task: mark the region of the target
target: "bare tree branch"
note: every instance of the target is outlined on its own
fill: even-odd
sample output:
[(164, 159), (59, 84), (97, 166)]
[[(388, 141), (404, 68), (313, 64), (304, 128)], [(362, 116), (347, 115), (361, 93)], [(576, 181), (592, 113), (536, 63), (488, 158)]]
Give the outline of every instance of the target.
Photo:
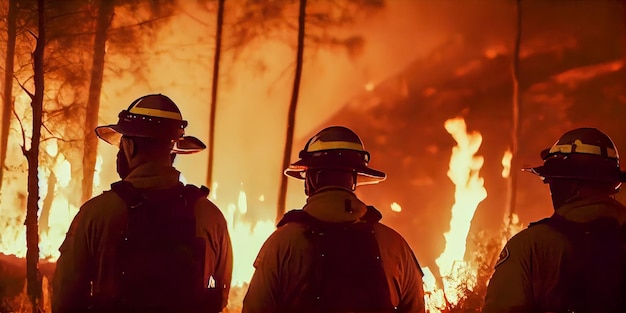
[(18, 80), (16, 80), (21, 89), (26, 93), (27, 93), (31, 100), (34, 98), (34, 94), (33, 94)]
[(30, 30), (27, 30), (28, 33), (32, 35), (34, 39), (37, 39), (37, 35)]
[(25, 130), (23, 124), (16, 111), (14, 107), (13, 109), (13, 113), (20, 126), (21, 133), (22, 137), (22, 144), (20, 145), (23, 155), (26, 156), (28, 152), (25, 147), (26, 145), (26, 139)]
[(54, 135), (50, 129), (43, 123), (42, 124), (42, 128), (44, 128), (53, 138), (54, 136)]
[(79, 142), (82, 140), (72, 139), (66, 139), (61, 137), (55, 136), (50, 136), (40, 140), (42, 141), (40, 142), (44, 142), (50, 140), (55, 139), (59, 141), (67, 143), (72, 143)]
[(166, 15), (168, 16), (164, 16), (155, 18), (129, 25), (125, 25), (114, 28), (111, 28), (108, 30), (113, 31), (124, 31), (129, 28), (133, 28), (134, 27), (147, 25), (158, 22), (159, 21), (163, 19), (167, 19), (176, 16), (174, 15)]

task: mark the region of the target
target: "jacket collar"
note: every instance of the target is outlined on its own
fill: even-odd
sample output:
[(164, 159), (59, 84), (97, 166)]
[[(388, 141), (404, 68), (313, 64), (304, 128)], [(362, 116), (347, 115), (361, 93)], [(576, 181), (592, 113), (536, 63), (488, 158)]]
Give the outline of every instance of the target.
[(130, 182), (135, 188), (142, 189), (161, 189), (171, 187), (179, 183), (180, 172), (170, 165), (165, 165), (154, 162), (148, 162), (141, 164), (132, 170), (124, 180)]
[(626, 223), (626, 207), (614, 199), (605, 197), (603, 198), (593, 198), (580, 200), (568, 203), (555, 210), (555, 214), (560, 215), (569, 220), (576, 222), (588, 222), (600, 218), (606, 217), (616, 219), (621, 224)]
[(326, 222), (352, 222), (363, 218), (367, 211), (367, 207), (363, 202), (358, 199), (354, 193), (342, 188), (336, 188), (326, 187), (319, 190), (313, 195), (308, 198), (303, 210), (316, 219)]

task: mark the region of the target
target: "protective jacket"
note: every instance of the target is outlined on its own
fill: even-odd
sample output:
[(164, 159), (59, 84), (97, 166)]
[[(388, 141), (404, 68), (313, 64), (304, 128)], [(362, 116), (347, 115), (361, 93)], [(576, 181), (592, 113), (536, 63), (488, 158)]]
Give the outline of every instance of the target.
[[(567, 291), (571, 284), (565, 283), (568, 279), (580, 282), (585, 275), (595, 276), (602, 266), (594, 268), (587, 268), (573, 275), (565, 274), (575, 261), (570, 257), (572, 253), (570, 241), (562, 232), (547, 223), (540, 221), (521, 231), (509, 240), (502, 251), (496, 264), (495, 270), (489, 282), (483, 310), (484, 313), (499, 312), (566, 312), (571, 305), (572, 300)], [(603, 198), (581, 200), (563, 205), (555, 211), (555, 218), (578, 223), (594, 223), (608, 221), (616, 225), (623, 225), (626, 220), (626, 208), (616, 200)], [(607, 294), (601, 293), (595, 303), (604, 303), (615, 299), (602, 300), (601, 297), (613, 297)], [(609, 265), (613, 258), (607, 260), (598, 260), (600, 264)], [(615, 255), (615, 259), (621, 256)]]
[[(107, 191), (83, 204), (72, 222), (65, 239), (59, 250), (61, 254), (57, 262), (53, 283), (53, 313), (78, 312), (85, 312), (93, 298), (97, 298), (99, 302), (115, 301), (119, 294), (119, 289), (114, 278), (119, 270), (116, 260), (118, 244), (121, 240), (128, 218), (128, 206), (115, 192)], [(206, 198), (199, 198), (194, 205), (197, 236), (205, 239), (205, 255), (204, 280), (213, 282), (212, 287), (221, 289), (220, 310), (226, 306), (231, 282), (233, 265), (232, 247), (225, 218), (219, 209)], [(159, 190), (168, 188), (179, 184), (179, 173), (175, 168), (151, 163), (144, 163), (133, 170), (124, 180), (130, 182), (135, 188), (145, 190)]]
[[(278, 228), (267, 240), (262, 247), (254, 263), (255, 270), (243, 303), (243, 313), (302, 312), (310, 312), (308, 287), (312, 284), (311, 269), (319, 259), (315, 255), (315, 247), (308, 233), (308, 224), (296, 221), (288, 222), (286, 217), (294, 212), (288, 212), (280, 223)], [(384, 274), (382, 280), (383, 288), (388, 289), (392, 308), (397, 312), (425, 312), (423, 286), (421, 269), (410, 247), (400, 234), (379, 222), (382, 215), (372, 207), (368, 207), (351, 192), (344, 189), (326, 187), (309, 197), (303, 211), (315, 219), (323, 222), (342, 223), (350, 222), (357, 223), (375, 216), (372, 229), (379, 251)], [(367, 276), (373, 273), (362, 273)]]

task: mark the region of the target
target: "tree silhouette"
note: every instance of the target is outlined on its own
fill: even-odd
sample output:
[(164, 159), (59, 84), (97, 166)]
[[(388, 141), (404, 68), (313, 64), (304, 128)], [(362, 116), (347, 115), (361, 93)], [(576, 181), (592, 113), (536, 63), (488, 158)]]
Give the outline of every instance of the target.
[(4, 84), (3, 103), (1, 127), (0, 132), (0, 190), (3, 181), (8, 139), (9, 133), (9, 128), (11, 120), (11, 114), (14, 104), (12, 91), (13, 87), (14, 62), (15, 56), (16, 34), (17, 0), (8, 0), (7, 23), (7, 35), (6, 52), (5, 69)]
[(92, 195), (94, 173), (97, 154), (97, 148), (98, 140), (93, 131), (98, 123), (98, 115), (99, 111), (105, 61), (105, 46), (107, 39), (107, 32), (111, 23), (113, 16), (115, 4), (115, 0), (100, 0), (98, 3), (98, 12), (96, 20), (91, 73), (91, 76), (85, 113), (84, 143), (83, 162), (82, 195), (81, 202), (87, 201)]
[(222, 43), (222, 38), (224, 19), (224, 12), (225, 0), (218, 0), (218, 4), (216, 28), (215, 47), (213, 67), (213, 72), (211, 92), (211, 105), (210, 110), (208, 142), (209, 154), (207, 174), (206, 182), (208, 187), (212, 186), (213, 175), (214, 151), (215, 125), (217, 105), (217, 99), (219, 78)]
[(38, 206), (39, 194), (38, 178), (39, 154), (43, 109), (44, 85), (44, 49), (46, 41), (45, 22), (45, 0), (37, 0), (38, 32), (36, 39), (36, 45), (32, 55), (33, 61), (34, 83), (34, 93), (28, 93), (31, 99), (32, 117), (32, 134), (30, 142), (30, 148), (26, 148), (25, 138), (22, 147), (22, 151), (28, 162), (28, 184), (27, 211), (25, 223), (26, 227), (27, 255), (26, 254), (27, 270), (27, 292), (32, 304), (32, 312), (36, 313), (40, 311), (42, 307), (42, 295), (41, 276), (38, 268), (39, 260)]
[[(282, 168), (288, 168), (290, 161), (292, 148), (295, 123), (295, 117), (297, 108), (303, 62), (304, 46), (306, 19), (306, 10), (307, 0), (300, 0), (298, 20), (298, 29), (296, 57), (296, 67), (295, 71), (291, 99), (288, 114), (285, 145), (282, 163)], [(286, 203), (286, 198), (288, 183), (288, 179), (286, 175), (281, 175), (281, 181), (279, 189), (278, 205), (277, 210), (277, 221), (281, 218), (285, 211)]]
[[(232, 33), (229, 37), (229, 43), (228, 48), (234, 50), (235, 57), (249, 43), (260, 38), (271, 40), (276, 30), (289, 30), (294, 29), (298, 31), (295, 62), (288, 65), (289, 69), (295, 63), (294, 80), (288, 112), (285, 145), (281, 167), (286, 168), (289, 164), (294, 138), (295, 118), (304, 58), (304, 48), (306, 39), (308, 49), (318, 49), (324, 47), (338, 47), (345, 48), (349, 57), (354, 58), (358, 57), (363, 49), (364, 41), (361, 36), (347, 35), (339, 35), (332, 31), (354, 23), (358, 16), (370, 14), (379, 10), (385, 5), (383, 0), (312, 1), (311, 2), (290, 0), (266, 1), (256, 1), (250, 0), (245, 2), (244, 8), (232, 24)], [(285, 210), (288, 181), (281, 172), (280, 186), (277, 202), (277, 218), (281, 217)], [(289, 17), (288, 10), (294, 3), (298, 3), (299, 12), (296, 26), (293, 22)], [(311, 13), (306, 13), (306, 5), (316, 8)], [(306, 33), (304, 28), (306, 23)]]
[(507, 180), (507, 215), (505, 218), (507, 221), (507, 228), (515, 211), (517, 196), (518, 175), (520, 167), (518, 152), (519, 139), (521, 135), (520, 122), (521, 118), (520, 105), (519, 76), (519, 68), (520, 50), (522, 31), (522, 15), (521, 0), (516, 0), (515, 4), (516, 14), (516, 30), (513, 54), (512, 71), (513, 92), (512, 97), (511, 117), (512, 127), (510, 135), (510, 140), (511, 144), (510, 148), (511, 156), (509, 176)]

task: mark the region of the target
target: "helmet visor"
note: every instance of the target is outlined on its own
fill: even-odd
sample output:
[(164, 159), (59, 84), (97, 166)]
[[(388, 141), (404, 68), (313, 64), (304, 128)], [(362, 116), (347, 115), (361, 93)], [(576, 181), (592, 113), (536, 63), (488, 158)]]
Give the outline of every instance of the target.
[[(171, 153), (180, 154), (191, 154), (199, 152), (205, 149), (206, 145), (198, 138), (191, 136), (184, 136), (176, 140)], [(96, 135), (102, 140), (114, 146), (119, 146), (123, 132), (118, 125), (107, 125), (105, 126), (100, 126), (95, 129)], [(127, 136), (132, 136), (132, 134), (127, 134)], [(140, 138), (144, 136), (136, 136)]]
[(304, 180), (306, 176), (306, 170), (310, 168), (341, 168), (345, 169), (347, 168), (355, 170), (357, 173), (357, 186), (371, 184), (375, 184), (384, 181), (387, 177), (385, 173), (369, 167), (365, 164), (356, 164), (352, 166), (334, 166), (326, 164), (316, 165), (310, 163), (310, 160), (302, 159), (291, 164), (284, 172), (285, 175), (298, 179)]

